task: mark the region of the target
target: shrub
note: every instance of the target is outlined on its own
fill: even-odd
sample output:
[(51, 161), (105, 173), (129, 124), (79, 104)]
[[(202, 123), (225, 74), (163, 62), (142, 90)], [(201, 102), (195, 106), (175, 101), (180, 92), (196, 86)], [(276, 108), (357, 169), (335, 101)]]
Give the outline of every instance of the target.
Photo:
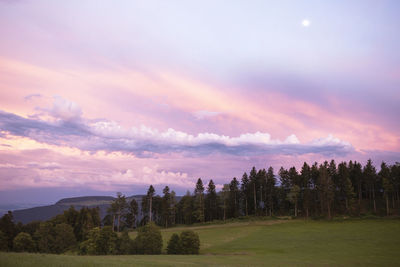
[(192, 231), (183, 231), (180, 236), (181, 248), (181, 254), (199, 254), (200, 244), (200, 240), (198, 234)]
[(138, 254), (161, 254), (162, 244), (162, 238), (161, 233), (158, 227), (153, 223), (148, 223), (148, 224), (138, 229), (138, 234), (135, 240), (135, 246)]
[(36, 249), (35, 248), (34, 242), (30, 234), (24, 232), (21, 232), (14, 238), (13, 243), (13, 249), (18, 252), (32, 252)]
[(168, 243), (167, 249), (167, 253), (170, 254), (181, 254), (181, 242), (179, 237), (178, 234), (174, 233), (171, 237)]

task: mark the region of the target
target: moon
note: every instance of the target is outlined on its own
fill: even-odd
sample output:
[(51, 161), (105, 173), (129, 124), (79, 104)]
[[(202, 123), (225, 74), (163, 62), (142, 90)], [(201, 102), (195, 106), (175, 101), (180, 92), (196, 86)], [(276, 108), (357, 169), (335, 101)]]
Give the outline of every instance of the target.
[(302, 26), (305, 27), (309, 27), (311, 23), (310, 20), (306, 19), (303, 19), (302, 22)]

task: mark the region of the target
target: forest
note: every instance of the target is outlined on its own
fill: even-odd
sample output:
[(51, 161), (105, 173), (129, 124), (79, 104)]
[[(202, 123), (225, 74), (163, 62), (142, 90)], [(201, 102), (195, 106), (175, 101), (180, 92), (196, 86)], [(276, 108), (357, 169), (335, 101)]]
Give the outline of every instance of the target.
[[(235, 177), (218, 191), (212, 179), (205, 185), (200, 177), (197, 182), (192, 194), (189, 190), (183, 197), (179, 197), (166, 185), (161, 196), (156, 194), (154, 187), (150, 185), (140, 204), (134, 199), (128, 203), (126, 196), (119, 193), (108, 209), (108, 214), (101, 220), (98, 208), (84, 208), (77, 210), (72, 206), (64, 212), (45, 222), (36, 221), (26, 224), (14, 223), (11, 211), (0, 218), (0, 251), (23, 251), (47, 253), (62, 253), (72, 250), (80, 254), (161, 254), (162, 242), (158, 227), (172, 227), (176, 225), (188, 225), (196, 223), (207, 223), (215, 221), (225, 221), (229, 219), (263, 216), (275, 217), (288, 216), (293, 218), (318, 219), (331, 219), (337, 216), (362, 216), (369, 215), (384, 216), (399, 215), (400, 203), (399, 195), (400, 175), (400, 163), (388, 165), (382, 161), (379, 172), (369, 159), (364, 167), (358, 162), (342, 162), (337, 165), (334, 160), (320, 164), (316, 163), (310, 165), (305, 162), (299, 171), (294, 167), (287, 169), (281, 167), (276, 174), (272, 167), (257, 170), (254, 166), (249, 173), (244, 173), (240, 180)], [(168, 244), (170, 254), (197, 254), (201, 242), (195, 233), (182, 233), (180, 237), (175, 234)], [(138, 227), (136, 239), (129, 238), (128, 231)], [(186, 252), (181, 248), (188, 248), (194, 244), (194, 249)]]

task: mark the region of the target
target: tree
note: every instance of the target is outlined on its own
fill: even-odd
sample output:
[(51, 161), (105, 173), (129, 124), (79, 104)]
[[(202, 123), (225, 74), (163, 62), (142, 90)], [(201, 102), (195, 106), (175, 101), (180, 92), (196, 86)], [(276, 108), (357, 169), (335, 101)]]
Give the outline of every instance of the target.
[(13, 242), (13, 249), (17, 252), (33, 252), (35, 249), (34, 242), (30, 234), (24, 232), (20, 232), (14, 239)]
[(325, 205), (327, 213), (329, 219), (331, 219), (331, 208), (332, 202), (334, 198), (334, 192), (333, 183), (329, 174), (327, 166), (327, 162), (325, 162), (323, 166), (322, 164), (319, 169), (319, 178), (318, 189), (320, 193), (320, 195), (322, 211), (323, 213), (324, 207)]
[(360, 163), (350, 161), (349, 164), (349, 171), (350, 179), (353, 185), (356, 186), (356, 190), (358, 198), (358, 202), (359, 208), (361, 208), (362, 192), (363, 181), (362, 176), (363, 178), (362, 171), (362, 167)]
[(298, 200), (300, 193), (300, 187), (297, 185), (293, 185), (288, 195), (288, 199), (291, 203), (295, 205), (295, 217), (297, 217), (297, 210)]
[(217, 218), (218, 202), (216, 190), (213, 180), (210, 180), (208, 186), (207, 185), (206, 203), (206, 220), (211, 221)]
[(121, 220), (121, 218), (125, 217), (127, 213), (128, 205), (126, 201), (126, 197), (119, 192), (117, 194), (117, 199), (113, 202), (115, 202), (117, 219), (117, 232), (121, 231), (120, 230)]
[(389, 200), (390, 194), (392, 194), (394, 190), (394, 185), (393, 187), (392, 182), (390, 179), (391, 175), (390, 172), (390, 168), (385, 164), (387, 163), (382, 162), (381, 167), (381, 171), (380, 169), (379, 176), (381, 177), (383, 185), (384, 192), (384, 196), (386, 201), (386, 213), (388, 217), (390, 214)]
[(155, 193), (154, 187), (151, 184), (150, 186), (147, 193), (147, 198), (149, 202), (149, 221), (152, 222), (152, 205), (153, 197)]
[(344, 199), (345, 201), (345, 209), (347, 213), (349, 213), (353, 204), (354, 195), (354, 191), (352, 183), (350, 177), (350, 172), (348, 167), (347, 166), (346, 162), (341, 162), (338, 166), (337, 177), (338, 175), (337, 181), (337, 185), (336, 185), (339, 190), (339, 199)]
[(394, 188), (393, 189), (394, 191), (392, 195), (392, 203), (394, 209), (395, 207), (395, 195), (397, 199), (397, 206), (400, 207), (400, 196), (399, 192), (400, 188), (400, 163), (398, 162), (395, 163), (395, 164), (391, 166), (391, 172), (390, 170), (391, 175), (390, 180), (391, 178), (391, 182)]
[(266, 183), (267, 205), (267, 207), (269, 211), (269, 216), (272, 216), (274, 207), (274, 201), (275, 187), (276, 181), (273, 168), (271, 167), (269, 167), (267, 172)]
[(312, 195), (311, 186), (312, 182), (311, 169), (309, 165), (305, 162), (304, 163), (302, 167), (300, 175), (301, 185), (301, 192), (303, 200), (303, 208), (306, 212), (306, 218), (310, 217), (309, 216), (309, 212), (312, 199)]
[(0, 251), (7, 251), (8, 249), (8, 241), (6, 236), (0, 229)]
[(60, 223), (62, 224), (57, 224), (54, 228), (54, 236), (55, 234), (53, 252), (58, 253), (63, 253), (67, 251), (69, 249), (75, 247), (77, 243), (76, 238), (74, 234), (72, 226), (69, 225), (65, 223)]
[(163, 224), (166, 228), (167, 227), (171, 224), (171, 215), (172, 211), (171, 206), (171, 194), (167, 185), (163, 190), (163, 194), (164, 194), (162, 201), (162, 212)]
[(126, 222), (127, 226), (131, 228), (135, 228), (136, 227), (136, 223), (138, 212), (138, 206), (137, 201), (133, 198), (130, 202), (128, 206), (128, 211), (126, 215)]
[(371, 159), (370, 158), (367, 162), (367, 163), (363, 170), (363, 174), (367, 182), (369, 194), (369, 199), (372, 200), (373, 204), (374, 213), (376, 213), (376, 203), (375, 194), (376, 176), (376, 170), (372, 163)]
[(177, 206), (176, 199), (176, 195), (175, 191), (172, 190), (170, 196), (170, 219), (171, 225), (175, 225), (176, 223), (176, 217), (177, 209), (176, 204)]
[(247, 173), (245, 172), (242, 177), (241, 182), (241, 192), (242, 198), (244, 201), (244, 203), (245, 215), (248, 216), (248, 203), (250, 195), (250, 181), (249, 181)]
[(256, 192), (257, 182), (257, 172), (255, 167), (254, 166), (250, 172), (249, 179), (249, 180), (252, 190), (253, 199), (254, 203), (253, 210), (254, 215), (256, 215), (257, 207), (257, 196)]
[(112, 229), (110, 226), (106, 226), (101, 229), (97, 227), (90, 230), (88, 234), (88, 239), (84, 241), (80, 244), (80, 254), (98, 255), (102, 255), (117, 254), (118, 251), (117, 246), (117, 242), (118, 238), (116, 233)]
[(198, 234), (192, 231), (183, 231), (180, 235), (181, 246), (182, 250), (182, 254), (199, 254), (200, 244), (200, 240)]
[(288, 210), (290, 206), (290, 202), (288, 201), (287, 194), (289, 194), (291, 187), (291, 182), (290, 178), (289, 173), (287, 170), (282, 167), (281, 167), (279, 171), (280, 189), (280, 196), (281, 202), (280, 204), (281, 210), (286, 210), (286, 207)]
[(222, 201), (223, 215), (223, 219), (225, 222), (226, 218), (227, 203), (229, 196), (229, 186), (228, 184), (224, 184), (221, 194), (222, 196)]
[(134, 242), (129, 236), (127, 229), (126, 231), (125, 229), (122, 233), (118, 243), (118, 254), (126, 255), (133, 254), (135, 253)]
[(239, 216), (239, 193), (240, 195), (239, 187), (239, 183), (236, 178), (237, 177), (234, 177), (229, 185), (229, 194), (230, 212), (230, 216), (235, 218)]
[(195, 221), (194, 214), (194, 199), (192, 195), (191, 197), (190, 191), (186, 191), (188, 192), (182, 198), (179, 202), (177, 206), (178, 206), (178, 210), (177, 214), (178, 220), (180, 223), (189, 224), (193, 223)]
[(181, 254), (182, 252), (182, 248), (180, 238), (178, 234), (174, 233), (171, 237), (168, 243), (167, 248), (167, 254)]
[(159, 229), (155, 224), (150, 222), (146, 225), (138, 229), (138, 234), (135, 240), (135, 241), (137, 248), (137, 252), (140, 254), (161, 254), (162, 244), (162, 238), (161, 233)]
[(52, 223), (48, 222), (44, 222), (40, 223), (39, 227), (35, 233), (33, 238), (37, 241), (38, 251), (42, 253), (54, 253), (55, 249), (55, 237), (54, 228), (52, 224)]
[(2, 231), (5, 236), (7, 240), (7, 242), (8, 250), (11, 250), (13, 245), (13, 240), (17, 233), (15, 224), (14, 224), (12, 212), (10, 211), (7, 212), (9, 213), (4, 214), (0, 220), (0, 231)]
[(195, 210), (197, 220), (201, 222), (203, 222), (205, 221), (204, 212), (204, 187), (201, 178), (199, 178), (196, 184), (195, 190), (194, 193), (196, 200), (195, 205), (196, 203), (196, 212)]
[(87, 236), (90, 230), (96, 227), (100, 226), (101, 219), (100, 221), (99, 207), (90, 209), (86, 207), (84, 207), (79, 210), (79, 212), (74, 230), (75, 235), (78, 241), (81, 241), (87, 239)]

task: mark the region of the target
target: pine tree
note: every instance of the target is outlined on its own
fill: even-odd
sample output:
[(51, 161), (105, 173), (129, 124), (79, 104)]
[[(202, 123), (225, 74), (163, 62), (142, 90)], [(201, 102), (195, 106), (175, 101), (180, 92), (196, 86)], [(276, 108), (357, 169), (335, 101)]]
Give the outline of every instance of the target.
[(241, 194), (244, 204), (245, 215), (248, 216), (248, 203), (250, 195), (250, 181), (249, 181), (247, 173), (245, 172), (242, 177), (241, 182)]
[(240, 195), (239, 187), (239, 183), (236, 178), (237, 177), (234, 177), (229, 185), (229, 195), (230, 201), (229, 199), (230, 207), (230, 216), (235, 218), (239, 216), (239, 193)]
[(194, 192), (196, 200), (196, 212), (197, 220), (201, 222), (203, 222), (205, 221), (204, 212), (204, 188), (202, 180), (199, 178), (196, 184), (195, 192)]
[(267, 205), (269, 212), (269, 216), (272, 216), (274, 208), (274, 199), (275, 189), (276, 179), (274, 173), (274, 171), (272, 167), (269, 167), (268, 169), (267, 176), (266, 187), (267, 201)]
[(163, 212), (162, 210), (163, 223), (165, 227), (168, 227), (170, 225), (171, 213), (171, 195), (169, 191), (169, 187), (167, 185), (163, 190), (163, 195), (164, 193), (162, 206)]
[(372, 163), (371, 159), (370, 158), (367, 162), (367, 163), (363, 170), (363, 176), (364, 176), (368, 186), (369, 196), (370, 202), (372, 199), (374, 213), (376, 213), (376, 201), (375, 196), (376, 176), (376, 170)]
[(208, 186), (207, 185), (206, 206), (206, 219), (209, 221), (213, 221), (211, 220), (217, 219), (217, 214), (218, 202), (216, 190), (213, 180), (210, 180)]
[(311, 183), (312, 183), (311, 170), (310, 166), (305, 162), (304, 163), (302, 167), (300, 176), (301, 182), (301, 192), (303, 200), (303, 208), (306, 212), (306, 216), (308, 219), (309, 215), (310, 205), (312, 200)]
[(128, 207), (128, 212), (126, 216), (126, 222), (129, 228), (135, 228), (136, 224), (136, 221), (138, 213), (138, 206), (137, 201), (133, 198), (129, 204)]
[(253, 201), (253, 211), (254, 215), (256, 215), (257, 209), (257, 196), (256, 192), (257, 184), (257, 172), (255, 167), (254, 166), (250, 172), (249, 179), (252, 190)]
[(149, 203), (149, 221), (152, 222), (152, 217), (153, 209), (152, 205), (153, 199), (155, 192), (154, 188), (151, 184), (147, 192), (147, 199)]

